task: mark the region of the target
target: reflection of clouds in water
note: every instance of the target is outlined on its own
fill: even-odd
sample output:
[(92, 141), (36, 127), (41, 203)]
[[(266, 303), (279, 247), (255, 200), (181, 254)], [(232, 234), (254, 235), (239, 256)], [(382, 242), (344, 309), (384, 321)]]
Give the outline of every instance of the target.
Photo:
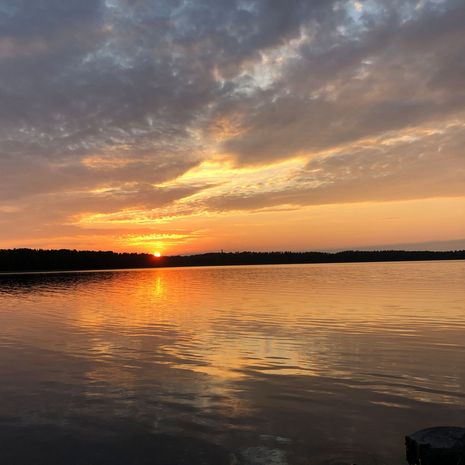
[[(11, 407), (9, 415), (71, 421), (79, 413), (93, 417), (131, 418), (158, 432), (198, 434), (241, 451), (254, 463), (298, 463), (299, 456), (327, 458), (330, 441), (338, 458), (356, 457), (367, 437), (375, 444), (379, 430), (395, 445), (397, 431), (416, 430), (419, 423), (460, 421), (464, 406), (465, 374), (462, 368), (464, 317), (463, 263), (431, 263), (363, 264), (148, 270), (20, 277), (19, 284), (1, 283), (0, 332), (0, 369), (10, 380), (0, 387), (0, 394)], [(41, 399), (45, 408), (39, 410), (29, 385)], [(14, 362), (21, 352), (21, 366)]]
[[(447, 328), (449, 336), (447, 343), (460, 347), (461, 328), (446, 326), (453, 319), (459, 323), (462, 313), (460, 306), (456, 316), (420, 275), (414, 277), (416, 265), (403, 264), (391, 265), (374, 265), (376, 272), (362, 265), (337, 265), (338, 274), (331, 273), (331, 266), (311, 266), (301, 269), (290, 267), (275, 268), (274, 274), (267, 273), (265, 268), (241, 269), (240, 279), (233, 269), (161, 270), (127, 272), (87, 273), (26, 277), (19, 287), (31, 292), (50, 292), (42, 297), (47, 301), (47, 324), (67, 322), (78, 331), (67, 340), (66, 351), (75, 352), (95, 360), (119, 361), (119, 366), (111, 370), (124, 370), (120, 377), (103, 365), (96, 371), (111, 379), (132, 379), (130, 373), (145, 363), (209, 375), (218, 384), (251, 376), (256, 372), (280, 375), (325, 376), (363, 380), (373, 364), (379, 364), (376, 383), (382, 383), (384, 373), (390, 373), (392, 360), (384, 357), (385, 353), (399, 358), (403, 354), (392, 350), (392, 345), (412, 346), (423, 345), (423, 354), (436, 358), (447, 349), (440, 331)], [(416, 396), (421, 401), (438, 397), (444, 402), (444, 393), (412, 391), (409, 382), (388, 387), (389, 392), (398, 391), (400, 396)], [(72, 300), (62, 309), (53, 298), (59, 290), (72, 291)], [(408, 367), (412, 372), (415, 385), (426, 385), (432, 381), (421, 376), (421, 368), (415, 363)], [(436, 384), (447, 387), (453, 392), (460, 392), (460, 381), (451, 375), (447, 380), (438, 379)], [(410, 309), (422, 301), (423, 311), (412, 315)], [(402, 283), (397, 278), (401, 270), (410, 270)], [(443, 286), (453, 289), (458, 282), (447, 282), (442, 278)], [(435, 280), (440, 279), (440, 271), (430, 268)], [(405, 325), (406, 318), (416, 324)], [(269, 289), (279, 289), (270, 295)], [(444, 328), (437, 327), (444, 320)]]

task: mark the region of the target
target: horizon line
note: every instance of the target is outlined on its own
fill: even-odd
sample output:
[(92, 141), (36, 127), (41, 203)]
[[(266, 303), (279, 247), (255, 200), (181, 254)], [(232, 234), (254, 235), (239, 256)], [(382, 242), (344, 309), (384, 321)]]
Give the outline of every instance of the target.
[[(219, 255), (236, 254), (317, 254), (337, 255), (348, 252), (371, 253), (393, 252), (422, 253), (450, 253), (465, 252), (465, 248), (461, 248), (444, 250), (418, 249), (374, 248), (367, 249), (363, 247), (361, 248), (356, 248), (321, 250), (316, 249), (312, 250), (277, 250), (259, 251), (242, 249), (244, 250), (226, 251), (225, 250), (180, 254), (171, 255), (169, 254), (163, 254), (158, 258), (171, 257), (188, 257), (217, 254)], [(87, 249), (53, 248), (13, 247), (15, 248), (0, 248), (0, 252), (17, 251), (52, 252), (98, 253), (104, 253), (154, 256), (154, 252), (138, 252), (106, 250), (102, 249), (97, 250)]]

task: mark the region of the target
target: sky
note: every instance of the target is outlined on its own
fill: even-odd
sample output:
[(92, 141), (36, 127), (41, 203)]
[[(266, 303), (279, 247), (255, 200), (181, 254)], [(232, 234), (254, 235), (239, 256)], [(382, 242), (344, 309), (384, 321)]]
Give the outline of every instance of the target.
[(465, 1), (459, 0), (8, 0), (0, 2), (0, 248), (25, 247), (155, 252), (181, 254), (222, 250), (336, 250), (355, 248), (465, 249)]

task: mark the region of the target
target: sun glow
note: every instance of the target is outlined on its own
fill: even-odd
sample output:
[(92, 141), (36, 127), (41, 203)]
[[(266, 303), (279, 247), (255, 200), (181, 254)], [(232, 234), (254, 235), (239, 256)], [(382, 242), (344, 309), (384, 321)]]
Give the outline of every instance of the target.
[(157, 258), (160, 258), (161, 257), (161, 253), (160, 252), (157, 252), (153, 253), (153, 256)]

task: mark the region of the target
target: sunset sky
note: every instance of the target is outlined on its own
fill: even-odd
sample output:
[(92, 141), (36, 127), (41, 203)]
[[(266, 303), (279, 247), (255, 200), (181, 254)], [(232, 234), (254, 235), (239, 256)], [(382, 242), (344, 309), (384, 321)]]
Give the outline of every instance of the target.
[(324, 250), (379, 247), (447, 249), (465, 248), (465, 0), (74, 0), (9, 0), (0, 2), (0, 248), (28, 247), (160, 252), (166, 254), (246, 250)]

